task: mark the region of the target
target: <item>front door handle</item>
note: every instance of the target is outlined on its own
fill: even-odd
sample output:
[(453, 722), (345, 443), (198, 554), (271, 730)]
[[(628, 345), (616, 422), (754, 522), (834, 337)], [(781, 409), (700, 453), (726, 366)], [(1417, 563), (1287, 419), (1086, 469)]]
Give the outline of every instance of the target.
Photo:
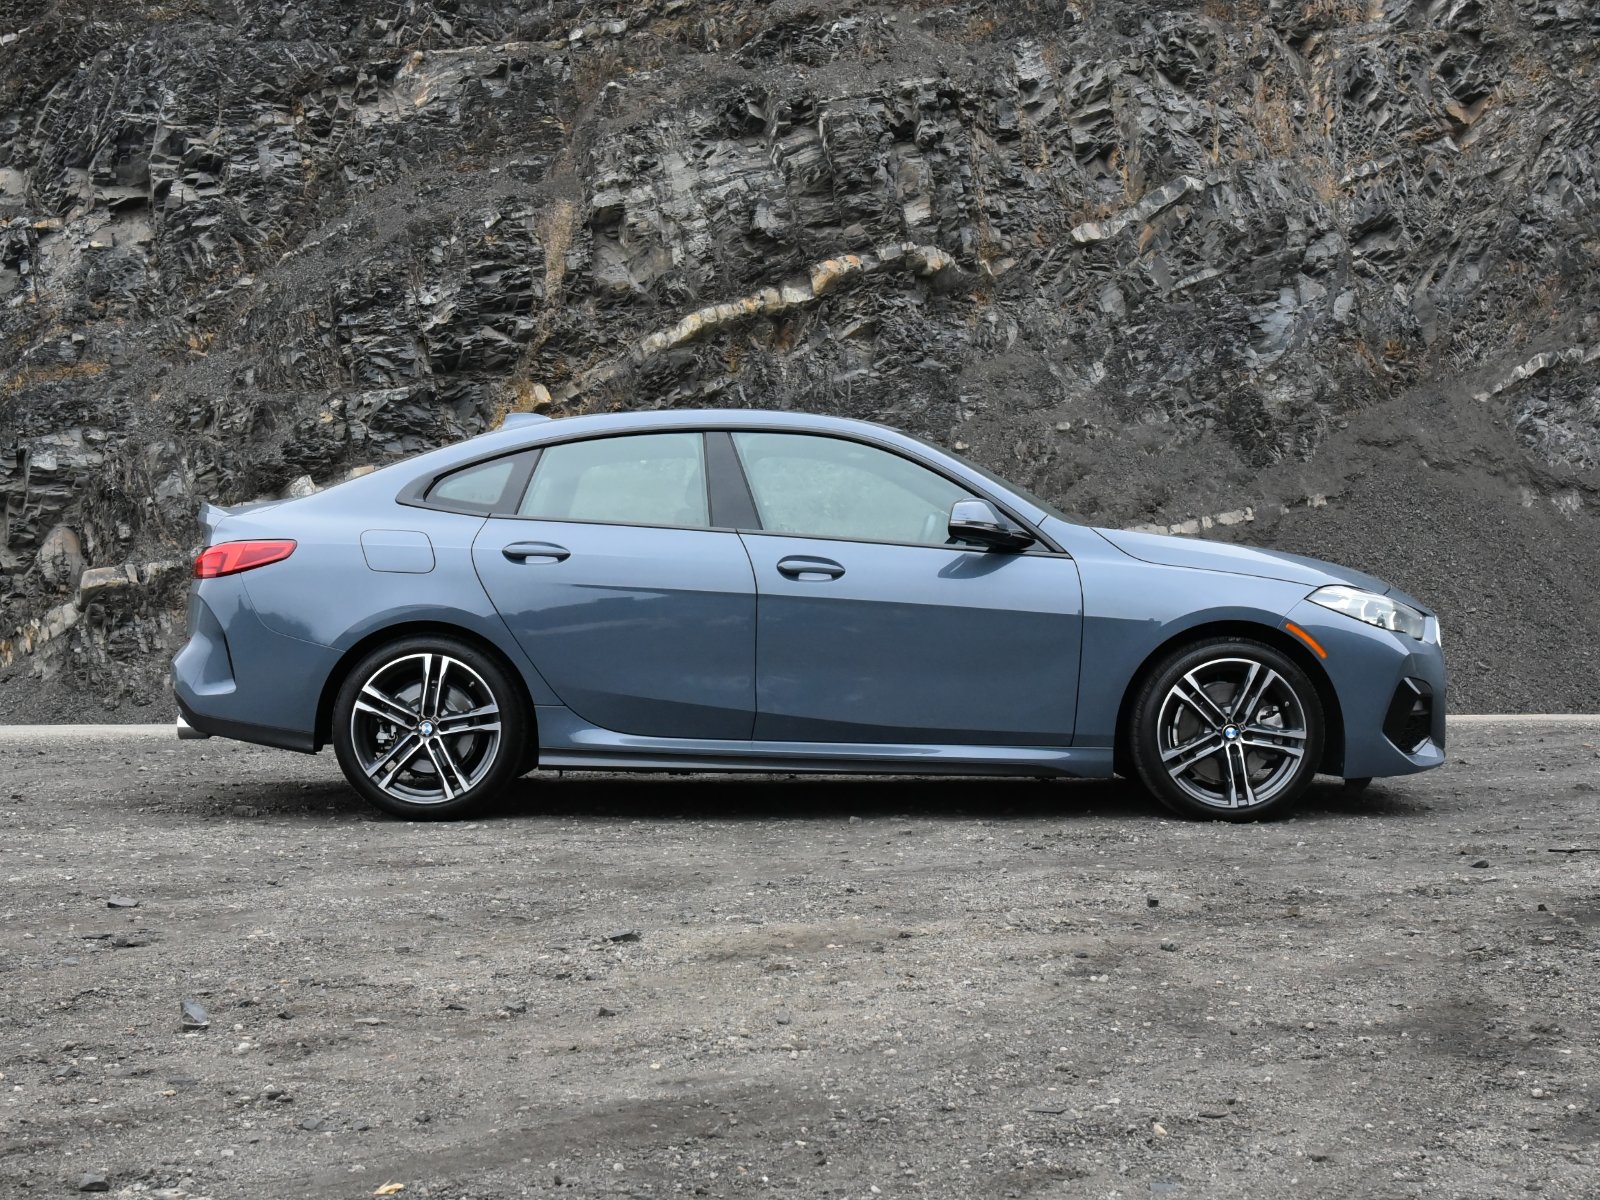
[(786, 577), (801, 581), (816, 581), (837, 579), (845, 573), (845, 569), (841, 564), (829, 559), (803, 556), (791, 556), (780, 560), (777, 564), (777, 570)]
[(570, 557), (570, 550), (556, 544), (541, 542), (518, 542), (504, 547), (502, 551), (503, 556), (512, 562), (527, 563), (559, 563)]

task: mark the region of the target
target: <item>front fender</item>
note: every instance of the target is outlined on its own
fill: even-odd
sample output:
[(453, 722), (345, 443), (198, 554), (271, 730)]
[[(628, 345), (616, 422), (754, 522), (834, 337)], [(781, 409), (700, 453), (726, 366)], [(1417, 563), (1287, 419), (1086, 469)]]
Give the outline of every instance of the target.
[(1162, 645), (1190, 631), (1217, 624), (1254, 625), (1281, 631), (1284, 615), (1303, 599), (1308, 589), (1303, 584), (1187, 568), (1167, 567), (1122, 557), (1081, 564), (1085, 611), (1075, 746), (1114, 747), (1118, 717), (1126, 690), (1141, 667)]

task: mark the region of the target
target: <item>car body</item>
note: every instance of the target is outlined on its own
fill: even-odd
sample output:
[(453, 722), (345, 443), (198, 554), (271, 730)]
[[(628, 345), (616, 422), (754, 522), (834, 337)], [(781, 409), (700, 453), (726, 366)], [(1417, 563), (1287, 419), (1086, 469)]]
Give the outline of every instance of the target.
[[(1436, 618), (1418, 603), (1365, 574), (1299, 556), (1215, 542), (1082, 526), (959, 456), (882, 425), (817, 415), (759, 411), (669, 411), (512, 420), (499, 430), (395, 464), (304, 498), (202, 512), (207, 539), (190, 600), (190, 636), (172, 664), (184, 730), (309, 752), (347, 740), (337, 709), (353, 667), (405, 639), (443, 639), (472, 653), (449, 659), (469, 686), (441, 712), (514, 699), (518, 725), (492, 731), (519, 768), (672, 769), (1105, 777), (1132, 768), (1129, 721), (1153, 670), (1186, 647), (1232, 639), (1271, 650), (1262, 669), (1291, 680), (1270, 704), (1264, 754), (1299, 737), (1314, 770), (1354, 779), (1415, 773), (1443, 762), (1445, 674)], [(1184, 712), (1181, 681), (1164, 737), (1221, 731), (1208, 698), (1192, 695)], [(409, 798), (368, 794), (392, 811), (451, 816), (461, 805), (427, 802), (425, 787)], [(405, 670), (412, 717), (427, 709), (430, 660)], [(1202, 686), (1223, 699), (1242, 690), (1253, 652), (1233, 656), (1235, 683)], [(394, 751), (406, 713), (371, 731), (372, 749)], [(1368, 622), (1373, 612), (1401, 613), (1410, 633)], [(415, 727), (417, 771), (427, 771), (429, 735)], [(1318, 728), (1278, 736), (1291, 710)], [(1205, 770), (1234, 769), (1234, 758), (1219, 751)], [(1322, 603), (1349, 594), (1356, 617)], [(1227, 803), (1225, 817), (1260, 806)]]

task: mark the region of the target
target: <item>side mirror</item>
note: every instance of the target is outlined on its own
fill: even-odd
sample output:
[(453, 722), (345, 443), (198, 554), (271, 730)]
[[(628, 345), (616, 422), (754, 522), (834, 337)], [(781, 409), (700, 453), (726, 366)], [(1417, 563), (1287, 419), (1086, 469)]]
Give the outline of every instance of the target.
[(1021, 550), (1034, 543), (1034, 537), (1006, 517), (987, 501), (978, 499), (959, 500), (952, 506), (948, 526), (949, 537), (957, 541), (977, 544), (994, 550), (1009, 551)]

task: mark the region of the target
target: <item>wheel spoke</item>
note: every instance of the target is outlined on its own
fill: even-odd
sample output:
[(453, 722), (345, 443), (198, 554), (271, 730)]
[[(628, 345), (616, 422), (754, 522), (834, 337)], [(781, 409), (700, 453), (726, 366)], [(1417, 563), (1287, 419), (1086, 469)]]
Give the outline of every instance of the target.
[(1218, 733), (1210, 732), (1182, 745), (1163, 752), (1162, 759), (1170, 774), (1175, 776), (1184, 773), (1197, 763), (1214, 754), (1224, 745)]
[(1227, 716), (1217, 704), (1212, 701), (1195, 679), (1193, 673), (1184, 676), (1183, 680), (1172, 688), (1171, 695), (1187, 705), (1209, 725), (1214, 729), (1219, 729), (1227, 723)]
[(1241, 807), (1255, 804), (1255, 798), (1250, 786), (1248, 766), (1243, 748), (1234, 743), (1228, 746), (1225, 757), (1228, 768), (1228, 802), (1231, 807)]
[(1304, 743), (1307, 737), (1306, 730), (1285, 728), (1257, 724), (1241, 726), (1242, 733), (1247, 737), (1263, 737), (1289, 740), (1295, 742)]
[(436, 725), (441, 736), (448, 735), (495, 730), (500, 727), (498, 706), (493, 703), (458, 713), (444, 713), (437, 718)]
[(418, 703), (418, 711), (420, 716), (425, 719), (431, 718), (435, 715), (436, 707), (435, 695), (438, 681), (435, 676), (435, 666), (436, 656), (430, 652), (422, 655), (422, 675)]
[(1296, 760), (1302, 758), (1305, 752), (1303, 746), (1279, 743), (1257, 737), (1245, 736), (1240, 739), (1238, 744), (1246, 748), (1264, 751)]
[(431, 739), (425, 742), (425, 749), (437, 772), (444, 798), (448, 800), (453, 799), (457, 791), (465, 791), (467, 787), (458, 768), (445, 747), (436, 740)]
[(1276, 672), (1257, 663), (1252, 663), (1250, 673), (1238, 693), (1239, 699), (1232, 706), (1232, 713), (1235, 720), (1241, 723), (1249, 723), (1267, 691), (1279, 677)]
[(472, 785), (472, 781), (463, 770), (460, 760), (456, 756), (449, 744), (440, 738), (437, 742), (439, 752), (445, 763), (452, 773), (456, 782), (457, 790), (463, 792), (469, 790)]
[[(364, 768), (369, 777), (377, 779), (379, 786), (386, 788), (396, 775), (411, 761), (421, 744), (421, 739), (414, 733), (409, 733), (397, 740), (387, 753), (372, 765)], [(384, 771), (385, 767), (389, 768), (381, 779), (377, 778), (379, 772)]]
[(378, 689), (370, 682), (363, 686), (354, 708), (371, 713), (383, 720), (393, 724), (398, 724), (409, 727), (416, 722), (417, 714), (402, 702)]

